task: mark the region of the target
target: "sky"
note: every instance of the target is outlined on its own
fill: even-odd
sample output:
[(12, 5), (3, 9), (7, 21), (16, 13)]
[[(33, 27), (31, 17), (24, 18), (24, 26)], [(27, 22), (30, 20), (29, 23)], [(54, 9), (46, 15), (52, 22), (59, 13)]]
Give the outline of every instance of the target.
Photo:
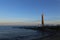
[(16, 24), (20, 23), (20, 25), (22, 21), (23, 23), (21, 24), (27, 24), (25, 25), (32, 24), (36, 24), (41, 23), (41, 14), (44, 13), (44, 17), (45, 23), (52, 24), (60, 24), (60, 0), (0, 0), (0, 24), (6, 23), (4, 24), (9, 23), (18, 23)]

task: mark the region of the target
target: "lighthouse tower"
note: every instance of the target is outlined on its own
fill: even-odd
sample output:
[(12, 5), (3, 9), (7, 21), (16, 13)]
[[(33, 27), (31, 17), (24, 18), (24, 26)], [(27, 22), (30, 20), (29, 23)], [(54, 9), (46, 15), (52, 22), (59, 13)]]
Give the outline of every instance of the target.
[(44, 14), (42, 12), (42, 27), (44, 27)]

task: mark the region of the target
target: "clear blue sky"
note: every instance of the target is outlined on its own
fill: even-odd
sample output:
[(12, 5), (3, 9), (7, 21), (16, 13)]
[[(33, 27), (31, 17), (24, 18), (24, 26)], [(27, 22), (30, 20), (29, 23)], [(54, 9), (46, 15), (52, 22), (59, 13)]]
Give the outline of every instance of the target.
[(21, 21), (25, 22), (36, 21), (41, 20), (41, 15), (43, 11), (45, 16), (45, 21), (52, 21), (50, 22), (55, 21), (56, 21), (60, 20), (60, 0), (0, 0), (0, 22), (23, 22)]

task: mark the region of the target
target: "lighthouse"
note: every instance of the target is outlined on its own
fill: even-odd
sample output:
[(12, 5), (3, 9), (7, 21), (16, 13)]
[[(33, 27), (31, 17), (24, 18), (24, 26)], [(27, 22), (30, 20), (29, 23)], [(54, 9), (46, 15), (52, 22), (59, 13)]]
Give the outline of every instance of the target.
[(42, 27), (44, 27), (44, 14), (42, 12)]

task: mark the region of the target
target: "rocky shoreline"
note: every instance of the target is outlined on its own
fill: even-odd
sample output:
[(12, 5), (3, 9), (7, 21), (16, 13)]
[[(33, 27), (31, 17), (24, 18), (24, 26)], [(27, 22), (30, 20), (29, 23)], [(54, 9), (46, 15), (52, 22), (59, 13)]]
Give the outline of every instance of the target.
[[(44, 32), (48, 32), (53, 33), (47, 36), (41, 37), (42, 38), (32, 39), (33, 40), (60, 40), (60, 26), (50, 26), (38, 27), (34, 26), (36, 27), (21, 27), (22, 28), (27, 29), (36, 30)], [(19, 27), (19, 28), (20, 28), (20, 27)]]

